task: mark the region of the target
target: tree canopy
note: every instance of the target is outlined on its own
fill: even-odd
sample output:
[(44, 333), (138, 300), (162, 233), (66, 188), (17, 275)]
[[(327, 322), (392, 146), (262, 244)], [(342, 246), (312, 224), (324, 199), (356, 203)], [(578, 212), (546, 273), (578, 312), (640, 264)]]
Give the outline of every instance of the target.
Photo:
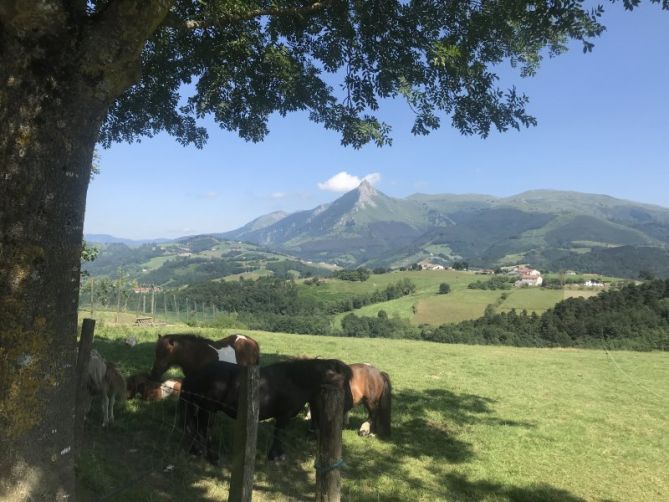
[[(105, 146), (120, 140), (131, 141), (165, 130), (183, 144), (203, 145), (208, 132), (198, 124), (198, 119), (210, 114), (222, 128), (238, 132), (243, 139), (260, 142), (267, 133), (270, 114), (306, 110), (313, 121), (340, 132), (343, 144), (359, 147), (371, 141), (379, 145), (390, 144), (390, 126), (378, 118), (380, 103), (387, 98), (403, 98), (415, 113), (412, 132), (421, 135), (439, 127), (446, 116), (461, 133), (487, 136), (493, 127), (501, 131), (537, 123), (526, 111), (527, 98), (513, 88), (500, 89), (494, 66), (507, 62), (518, 67), (522, 75), (533, 75), (543, 57), (565, 52), (570, 40), (582, 41), (584, 51), (592, 49), (592, 40), (605, 29), (599, 22), (603, 7), (585, 10), (581, 1), (554, 2), (482, 1), (375, 0), (371, 1), (326, 0), (309, 2), (287, 0), (257, 1), (223, 0), (195, 1), (177, 0), (143, 49), (141, 57), (142, 77), (113, 104), (101, 129), (100, 140)], [(92, 11), (101, 11), (110, 1), (90, 2)]]

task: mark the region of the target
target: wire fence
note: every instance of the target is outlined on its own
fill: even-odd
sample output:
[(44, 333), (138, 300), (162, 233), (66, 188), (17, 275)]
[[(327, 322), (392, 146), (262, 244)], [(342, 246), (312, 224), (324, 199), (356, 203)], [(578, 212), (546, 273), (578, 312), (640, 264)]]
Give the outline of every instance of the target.
[(198, 301), (187, 297), (182, 298), (158, 288), (144, 287), (140, 293), (125, 289), (117, 292), (112, 284), (110, 291), (99, 291), (94, 289), (95, 280), (89, 279), (87, 284), (80, 289), (79, 308), (92, 318), (104, 318), (113, 322), (127, 322), (128, 316), (132, 316), (136, 319), (149, 318), (155, 323), (162, 323), (210, 324), (228, 313), (220, 310), (217, 306), (210, 302)]
[[(85, 487), (81, 500), (119, 501), (134, 500), (180, 500), (213, 497), (227, 499), (231, 462), (234, 452), (234, 438), (236, 421), (226, 415), (235, 415), (237, 408), (204, 395), (198, 394), (155, 401), (130, 400), (119, 415), (116, 423), (106, 430), (101, 427), (96, 413), (92, 413), (85, 427), (80, 476)], [(265, 498), (276, 498), (286, 500), (301, 500), (314, 497), (317, 442), (315, 434), (309, 431), (309, 422), (299, 413), (280, 434), (286, 459), (281, 463), (270, 462), (267, 457), (274, 439), (274, 422), (266, 421), (259, 424), (255, 462), (257, 489), (263, 492)], [(221, 411), (204, 416), (191, 409), (190, 423), (185, 415), (187, 406), (199, 407), (204, 401)], [(211, 465), (205, 458), (194, 454), (209, 451), (221, 461), (219, 466)], [(207, 420), (207, 437), (197, 435), (203, 419)]]

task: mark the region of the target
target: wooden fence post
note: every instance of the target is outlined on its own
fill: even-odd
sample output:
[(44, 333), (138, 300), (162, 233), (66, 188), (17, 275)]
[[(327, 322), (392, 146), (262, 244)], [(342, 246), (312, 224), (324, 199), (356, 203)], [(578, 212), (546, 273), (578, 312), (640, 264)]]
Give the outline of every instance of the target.
[(76, 367), (76, 397), (75, 420), (75, 438), (76, 456), (80, 455), (83, 439), (84, 414), (85, 414), (84, 406), (87, 390), (88, 369), (94, 334), (95, 326), (95, 319), (86, 318), (83, 320)]
[(236, 433), (234, 439), (234, 449), (228, 502), (247, 502), (252, 500), (253, 484), (257, 440), (259, 409), (259, 366), (240, 366), (241, 383), (236, 422)]
[(339, 502), (341, 497), (341, 478), (340, 469), (343, 464), (342, 453), (342, 436), (344, 395), (343, 390), (340, 386), (328, 385), (322, 385), (319, 400), (319, 434), (318, 451), (316, 463), (316, 501), (321, 502)]

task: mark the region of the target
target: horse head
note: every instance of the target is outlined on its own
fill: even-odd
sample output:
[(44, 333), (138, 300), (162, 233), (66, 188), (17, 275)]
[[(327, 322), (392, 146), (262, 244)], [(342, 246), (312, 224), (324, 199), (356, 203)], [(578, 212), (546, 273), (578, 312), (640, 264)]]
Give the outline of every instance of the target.
[(158, 334), (158, 339), (156, 343), (154, 363), (151, 371), (150, 378), (155, 381), (160, 381), (163, 373), (171, 366), (175, 363), (175, 352), (177, 341), (169, 335), (162, 336)]

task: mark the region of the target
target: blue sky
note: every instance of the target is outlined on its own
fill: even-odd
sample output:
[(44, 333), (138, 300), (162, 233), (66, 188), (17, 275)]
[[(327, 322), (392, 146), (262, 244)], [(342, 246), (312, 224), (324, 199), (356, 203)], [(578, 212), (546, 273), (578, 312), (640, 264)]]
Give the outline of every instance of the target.
[(230, 230), (271, 211), (309, 209), (342, 195), (330, 190), (350, 186), (356, 178), (332, 177), (342, 172), (359, 179), (367, 177), (384, 193), (399, 198), (415, 193), (482, 193), (505, 197), (530, 189), (547, 188), (604, 194), (669, 207), (669, 12), (647, 3), (631, 13), (607, 2), (604, 22), (607, 27), (592, 53), (584, 55), (577, 44), (569, 53), (545, 61), (535, 77), (520, 79), (512, 69), (503, 68), (501, 86), (515, 85), (530, 97), (529, 111), (540, 121), (537, 127), (492, 134), (486, 139), (460, 136), (444, 121), (441, 129), (424, 138), (409, 134), (413, 116), (402, 101), (384, 103), (381, 116), (393, 126), (393, 147), (367, 146), (360, 150), (340, 146), (340, 137), (308, 121), (304, 113), (271, 120), (270, 133), (262, 144), (247, 143), (207, 121), (210, 138), (205, 148), (183, 147), (166, 134), (134, 144), (118, 144), (101, 152), (100, 172), (89, 187), (85, 227), (85, 233), (105, 233), (128, 238), (159, 238)]

